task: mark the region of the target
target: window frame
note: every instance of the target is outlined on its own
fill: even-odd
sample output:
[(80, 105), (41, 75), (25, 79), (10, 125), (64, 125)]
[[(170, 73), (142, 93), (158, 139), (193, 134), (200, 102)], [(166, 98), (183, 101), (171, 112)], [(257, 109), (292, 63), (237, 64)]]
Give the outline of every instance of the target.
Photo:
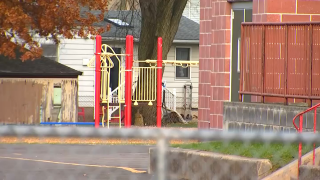
[[(188, 77), (177, 77), (177, 71), (176, 67), (178, 66), (174, 66), (174, 79), (178, 81), (182, 81), (191, 80), (191, 73), (192, 75), (191, 71), (192, 73), (191, 67), (186, 67), (189, 68), (189, 73)], [(185, 60), (187, 61), (191, 61), (192, 57), (192, 47), (190, 46), (175, 46), (175, 51), (174, 56), (175, 61), (180, 61), (178, 60), (177, 59), (177, 49), (181, 48), (182, 50), (182, 48), (187, 49), (189, 49), (189, 60)]]
[[(58, 107), (62, 106), (62, 89), (61, 85), (54, 85), (53, 90), (53, 105), (56, 106), (60, 106)], [(60, 95), (59, 99), (57, 99), (56, 98), (56, 93), (59, 93), (58, 97)], [(57, 104), (56, 99), (58, 102)]]
[[(60, 44), (50, 43), (40, 43), (40, 47), (43, 48), (43, 46), (49, 45), (53, 45), (57, 46), (56, 50), (56, 54), (55, 59), (56, 57), (55, 61), (58, 62), (59, 62), (59, 52)], [(42, 53), (42, 56), (51, 59), (49, 60), (53, 60), (51, 58), (55, 56), (44, 56)]]

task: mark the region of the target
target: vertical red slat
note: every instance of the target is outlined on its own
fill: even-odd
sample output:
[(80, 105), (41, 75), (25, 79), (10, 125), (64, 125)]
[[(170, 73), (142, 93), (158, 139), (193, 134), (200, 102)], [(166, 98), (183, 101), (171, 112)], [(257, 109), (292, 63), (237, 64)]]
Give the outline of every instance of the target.
[[(284, 75), (284, 90), (285, 88), (284, 93), (286, 96), (288, 93), (288, 27), (289, 26), (285, 25), (285, 38), (284, 45), (285, 43), (284, 49), (285, 47), (284, 51), (285, 55), (284, 53), (285, 58)], [(285, 97), (285, 105), (288, 105), (288, 99), (289, 98)]]
[[(261, 58), (259, 62), (261, 65), (260, 75), (261, 79), (259, 80), (262, 82), (258, 83), (261, 85), (261, 92), (262, 94), (266, 92), (265, 89), (265, 47), (266, 41), (265, 43), (266, 33), (265, 26), (262, 26), (261, 39), (261, 54), (260, 56)], [(263, 104), (265, 101), (265, 97), (263, 94), (261, 98)]]
[(244, 52), (245, 48), (246, 50), (245, 43), (246, 38), (244, 36), (245, 32), (243, 32), (247, 29), (242, 25), (241, 26), (241, 40), (240, 57), (240, 75), (239, 92), (240, 92), (239, 95), (239, 101), (242, 102), (243, 100), (241, 92), (243, 91), (243, 72), (244, 68), (243, 67), (244, 63), (245, 51)]
[[(308, 51), (309, 59), (309, 63), (310, 65), (308, 70), (310, 71), (308, 73), (309, 75), (308, 87), (309, 89), (308, 93), (309, 97), (313, 96), (312, 95), (312, 71), (313, 55), (313, 25), (310, 25), (309, 30), (309, 53)], [(312, 106), (312, 99), (310, 98), (308, 102), (310, 107)]]

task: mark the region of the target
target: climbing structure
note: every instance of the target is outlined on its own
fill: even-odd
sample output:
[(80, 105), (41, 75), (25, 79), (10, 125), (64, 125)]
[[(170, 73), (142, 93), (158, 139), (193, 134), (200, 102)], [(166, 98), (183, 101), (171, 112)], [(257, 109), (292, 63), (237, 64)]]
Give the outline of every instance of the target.
[[(96, 51), (95, 56), (89, 61), (88, 66), (95, 68), (95, 127), (99, 127), (100, 114), (102, 117), (102, 125), (103, 127), (106, 121), (108, 128), (111, 119), (117, 119), (120, 128), (123, 115), (122, 111), (124, 107), (124, 123), (125, 127), (131, 127), (131, 110), (132, 104), (137, 105), (140, 103), (146, 103), (151, 106), (156, 100), (157, 106), (157, 127), (161, 127), (162, 88), (162, 64), (171, 64), (177, 66), (187, 67), (192, 66), (198, 66), (199, 61), (188, 61), (162, 60), (162, 38), (158, 37), (158, 47), (157, 60), (133, 60), (133, 35), (127, 35), (126, 40), (126, 54), (118, 54), (107, 44), (101, 44), (101, 35), (96, 35)], [(110, 88), (111, 68), (118, 68), (118, 87), (112, 90)], [(146, 63), (151, 66), (146, 67), (142, 67), (135, 65), (140, 63)], [(121, 61), (121, 56), (125, 56), (126, 60), (124, 64)], [(119, 64), (118, 67), (113, 66), (115, 63)], [(117, 112), (117, 116), (113, 116), (115, 112)]]

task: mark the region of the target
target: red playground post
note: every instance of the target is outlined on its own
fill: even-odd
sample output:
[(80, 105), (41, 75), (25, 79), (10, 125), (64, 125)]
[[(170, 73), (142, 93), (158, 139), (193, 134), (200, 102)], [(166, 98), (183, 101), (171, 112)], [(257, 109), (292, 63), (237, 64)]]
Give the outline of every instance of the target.
[(162, 38), (160, 37), (158, 37), (158, 43), (157, 60), (157, 127), (160, 128), (161, 126), (161, 111), (162, 93)]
[(133, 60), (133, 36), (131, 35), (129, 35), (129, 43), (130, 47), (128, 53), (129, 51), (129, 69), (130, 71), (128, 72), (129, 76), (129, 93), (128, 97), (129, 95), (128, 114), (128, 127), (131, 127), (132, 119), (132, 115), (131, 117), (132, 111), (132, 98), (131, 100), (132, 94), (132, 79), (133, 79), (132, 75), (133, 71), (132, 72)]
[(125, 64), (126, 68), (125, 75), (125, 127), (127, 128), (131, 127), (131, 114), (132, 102), (131, 98), (132, 94), (132, 75), (133, 57), (133, 36), (131, 35), (127, 35), (126, 38), (126, 60)]
[(96, 55), (95, 62), (95, 70), (96, 74), (95, 79), (95, 128), (97, 128), (99, 127), (100, 113), (100, 95), (101, 75), (100, 77), (101, 71), (101, 64), (100, 60), (101, 50), (101, 37), (102, 36), (98, 35), (96, 37), (96, 50), (95, 57)]

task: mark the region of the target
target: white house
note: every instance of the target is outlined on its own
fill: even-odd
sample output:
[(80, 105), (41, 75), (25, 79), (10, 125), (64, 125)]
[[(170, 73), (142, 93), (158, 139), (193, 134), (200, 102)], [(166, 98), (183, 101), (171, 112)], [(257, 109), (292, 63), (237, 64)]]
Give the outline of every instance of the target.
[(184, 10), (183, 15), (184, 16), (198, 23), (200, 23), (200, 0), (189, 0), (187, 3), (187, 4)]
[[(76, 39), (62, 39), (59, 45), (55, 45), (49, 42), (42, 41), (42, 46), (44, 50), (44, 55), (72, 68), (83, 72), (83, 76), (79, 76), (79, 107), (86, 107), (86, 117), (93, 117), (94, 95), (94, 81), (95, 73), (93, 68), (86, 67), (88, 60), (94, 56), (95, 48), (95, 40), (78, 38)], [(132, 13), (132, 11), (109, 11), (105, 16), (105, 20), (97, 25), (105, 25), (110, 22), (112, 28), (108, 32), (101, 34), (102, 38), (102, 44), (107, 44), (114, 48), (118, 53), (125, 53), (125, 36), (129, 34), (133, 35), (135, 39), (134, 48), (134, 60), (137, 60), (138, 52), (138, 47), (140, 31), (140, 21), (141, 17), (139, 11)], [(167, 57), (167, 59), (176, 60), (189, 60), (198, 61), (199, 55), (199, 24), (183, 16), (180, 22), (179, 28)], [(185, 88), (184, 90), (184, 85), (192, 82), (192, 99), (193, 108), (197, 108), (198, 100), (198, 80), (199, 76), (198, 67), (184, 68), (167, 65), (164, 72), (163, 79), (166, 83), (166, 87), (170, 90), (176, 89), (177, 95), (177, 109), (182, 108), (183, 107)], [(122, 62), (124, 63), (124, 58), (122, 58)]]

